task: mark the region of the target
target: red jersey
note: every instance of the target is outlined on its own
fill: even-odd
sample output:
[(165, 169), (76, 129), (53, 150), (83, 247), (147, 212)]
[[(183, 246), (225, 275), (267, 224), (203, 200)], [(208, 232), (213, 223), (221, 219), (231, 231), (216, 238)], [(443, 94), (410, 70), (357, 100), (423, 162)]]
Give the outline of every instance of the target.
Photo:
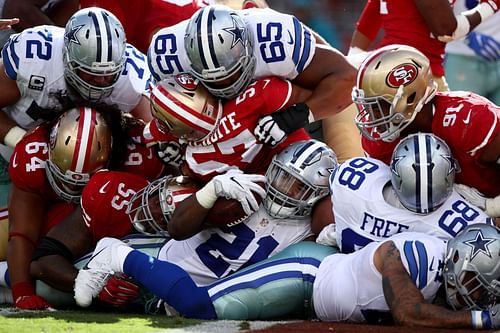
[[(13, 183), (20, 189), (37, 194), (50, 200), (57, 201), (61, 200), (58, 195), (54, 192), (46, 176), (45, 166), (45, 162), (49, 157), (49, 151), (48, 147), (51, 124), (44, 123), (29, 133), (16, 145), (9, 164), (9, 175)], [(147, 148), (142, 141), (142, 137), (143, 125), (138, 125), (128, 130), (128, 133), (131, 137), (131, 143), (127, 144), (127, 156), (125, 162), (118, 170), (141, 175), (148, 180), (154, 180), (161, 176), (164, 170), (164, 164), (156, 155), (153, 148)]]
[(104, 237), (111, 237), (120, 238), (134, 231), (134, 229), (126, 212), (127, 207), (130, 200), (135, 193), (147, 185), (148, 181), (141, 176), (123, 172), (101, 170), (92, 176), (82, 193), (81, 202), (82, 213), (85, 223), (89, 227), (94, 243)]
[(61, 201), (59, 197), (53, 190), (46, 176), (45, 166), (45, 162), (49, 157), (49, 150), (48, 145), (51, 126), (49, 123), (44, 123), (27, 134), (23, 138), (16, 146), (10, 160), (9, 167), (9, 175), (13, 184), (24, 191), (36, 193), (50, 201)]
[[(492, 163), (488, 164), (480, 163), (478, 159), (485, 147), (493, 141), (500, 131), (500, 108), (485, 98), (473, 93), (460, 91), (456, 92), (445, 92), (437, 93), (432, 102), (435, 108), (432, 124), (432, 132), (444, 140), (449, 146), (453, 155), (458, 162), (461, 170), (456, 176), (456, 182), (477, 188), (481, 192), (488, 197), (494, 197), (500, 194), (500, 165)], [(399, 140), (389, 143), (381, 141), (371, 141), (363, 137), (362, 144), (368, 155), (382, 160), (386, 163), (390, 163), (392, 152)]]
[(264, 116), (279, 110), (286, 106), (289, 101), (292, 88), (290, 82), (274, 77), (261, 79), (252, 84), (238, 97), (225, 103), (222, 115), (217, 127), (209, 138), (197, 143), (190, 143), (186, 149), (186, 162), (193, 176), (207, 182), (215, 175), (225, 173), (229, 168), (237, 167), (246, 173), (252, 173), (265, 174), (273, 156), (293, 142), (310, 138), (304, 129), (300, 129), (290, 134), (284, 142), (273, 149), (259, 142), (254, 135), (254, 130), (259, 119)]
[(200, 8), (196, 1), (188, 0), (129, 0), (125, 1), (109, 0), (80, 0), (80, 8), (95, 7), (101, 7), (113, 13), (123, 25), (126, 34), (127, 42), (133, 45), (143, 53), (147, 53), (151, 37), (158, 29), (176, 24), (184, 20), (189, 18)]
[(384, 28), (384, 33), (379, 47), (391, 44), (405, 44), (416, 48), (429, 58), (432, 72), (436, 76), (444, 76), (444, 70), (443, 63), (446, 44), (438, 40), (432, 34), (423, 17), (416, 7), (414, 0), (368, 0), (368, 1), (357, 23), (357, 30), (364, 34), (372, 40), (376, 37), (379, 30)]

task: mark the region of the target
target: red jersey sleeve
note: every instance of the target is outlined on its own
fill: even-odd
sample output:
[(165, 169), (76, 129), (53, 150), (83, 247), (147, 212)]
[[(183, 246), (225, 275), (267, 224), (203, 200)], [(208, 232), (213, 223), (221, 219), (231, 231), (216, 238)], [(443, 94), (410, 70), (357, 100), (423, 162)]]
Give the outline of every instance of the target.
[(256, 95), (262, 102), (262, 108), (260, 108), (261, 114), (266, 115), (270, 114), (276, 111), (280, 110), (285, 107), (289, 101), (291, 96), (292, 90), (292, 86), (290, 82), (286, 80), (281, 79), (277, 77), (270, 77), (256, 81), (254, 86), (256, 90)]
[(382, 21), (380, 13), (380, 0), (368, 0), (356, 24), (356, 29), (371, 40), (375, 39), (381, 27)]
[(12, 182), (19, 188), (26, 191), (37, 193), (41, 195), (46, 195), (53, 192), (46, 178), (45, 163), (48, 158), (48, 137), (49, 125), (43, 125), (38, 127), (26, 135), (16, 146), (10, 160), (8, 172)]
[(147, 180), (140, 176), (122, 172), (103, 170), (93, 175), (83, 190), (81, 200), (82, 215), (86, 224), (89, 228), (95, 242), (104, 237), (112, 237), (119, 238), (125, 236), (134, 230), (126, 211), (128, 204), (133, 195), (148, 184)]

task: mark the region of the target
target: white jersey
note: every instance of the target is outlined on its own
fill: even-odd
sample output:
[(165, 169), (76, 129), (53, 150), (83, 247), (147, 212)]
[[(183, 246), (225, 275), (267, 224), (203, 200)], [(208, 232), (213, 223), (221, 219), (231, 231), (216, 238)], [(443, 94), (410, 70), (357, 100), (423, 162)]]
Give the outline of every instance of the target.
[(207, 285), (242, 268), (267, 258), (283, 250), (289, 245), (299, 242), (312, 235), (310, 219), (276, 219), (269, 216), (262, 204), (259, 210), (253, 214), (244, 222), (231, 227), (211, 228), (202, 231), (190, 238), (182, 241), (170, 240), (161, 250), (158, 259), (168, 261), (179, 265), (192, 277), (196, 284), (202, 286)]
[(486, 215), (482, 210), (470, 204), (454, 191), (446, 201), (436, 210), (426, 215), (416, 214), (403, 207), (396, 207), (390, 204), (384, 199), (383, 190), (385, 185), (390, 183), (391, 173), (390, 167), (378, 160), (371, 158), (353, 158), (344, 162), (330, 177), (330, 189), (336, 226), (336, 233), (337, 243), (343, 253), (350, 253), (373, 241), (380, 241), (394, 234), (408, 231), (421, 232), (446, 240), (454, 236), (469, 224), (478, 223), (486, 223), (493, 224), (493, 220)]
[[(254, 42), (253, 53), (256, 59), (255, 79), (271, 76), (275, 76), (292, 80), (308, 66), (314, 56), (316, 44), (315, 39), (310, 30), (293, 16), (277, 12), (271, 9), (250, 9), (239, 11)], [(157, 81), (169, 75), (181, 72), (187, 72), (191, 70), (191, 65), (184, 46), (184, 36), (189, 20), (185, 20), (173, 26), (161, 29), (154, 35), (148, 53), (148, 63), (153, 76)]]
[[(357, 252), (346, 254), (333, 254), (323, 260), (318, 270), (313, 288), (313, 302), (316, 315), (320, 320), (327, 321), (375, 322), (390, 315), (383, 291), (381, 274), (376, 268), (373, 261), (374, 253), (383, 242), (373, 242)], [(432, 302), (442, 282), (442, 270), (446, 248), (445, 242), (430, 235), (409, 232), (395, 235), (389, 238), (400, 252), (401, 259), (413, 282), (420, 291), (427, 302)]]
[[(76, 92), (69, 90), (64, 75), (63, 55), (64, 37), (64, 28), (52, 26), (40, 26), (28, 29), (19, 34), (13, 35), (2, 51), (2, 58), (7, 75), (16, 82), (21, 95), (20, 99), (14, 104), (2, 109), (21, 127), (26, 129), (34, 127), (45, 120), (52, 119), (72, 105), (71, 100)], [(111, 94), (100, 102), (110, 105), (114, 105), (124, 112), (130, 112), (139, 102), (142, 94), (146, 89), (150, 79), (150, 74), (146, 61), (146, 56), (131, 45), (127, 45), (125, 66)]]

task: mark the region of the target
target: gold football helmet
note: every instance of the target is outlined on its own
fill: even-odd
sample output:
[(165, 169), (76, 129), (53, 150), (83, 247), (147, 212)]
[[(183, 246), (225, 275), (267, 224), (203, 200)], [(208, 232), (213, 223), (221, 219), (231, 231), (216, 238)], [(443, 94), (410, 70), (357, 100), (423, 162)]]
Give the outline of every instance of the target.
[(428, 58), (415, 48), (403, 45), (389, 45), (373, 52), (361, 65), (358, 71), (356, 85), (353, 89), (352, 99), (359, 109), (355, 121), (364, 136), (372, 140), (394, 141), (404, 128), (410, 124), (424, 105), (434, 97), (438, 86), (433, 80)]
[(65, 201), (78, 203), (83, 189), (92, 174), (107, 166), (111, 156), (112, 146), (112, 132), (102, 115), (94, 109), (83, 107), (70, 109), (62, 115), (51, 129), (49, 141), (49, 158), (46, 162), (46, 175), (54, 191)]
[(186, 176), (180, 176), (176, 177), (166, 176), (156, 180), (134, 194), (130, 201), (126, 211), (132, 224), (137, 231), (147, 235), (151, 235), (169, 237), (168, 230), (168, 224), (175, 209), (178, 204), (198, 190), (198, 188), (190, 178)]
[(156, 125), (160, 130), (177, 138), (189, 141), (201, 141), (213, 132), (217, 125), (222, 112), (222, 105), (220, 100), (210, 94), (198, 81), (188, 74), (184, 73), (161, 80), (152, 86), (150, 95), (151, 111), (155, 119)]

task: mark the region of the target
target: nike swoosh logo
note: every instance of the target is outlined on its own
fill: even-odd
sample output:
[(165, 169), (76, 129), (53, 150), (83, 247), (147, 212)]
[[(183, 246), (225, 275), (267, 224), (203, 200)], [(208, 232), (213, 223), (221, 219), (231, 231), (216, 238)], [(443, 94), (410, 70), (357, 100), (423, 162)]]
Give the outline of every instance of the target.
[(470, 110), (466, 118), (466, 119), (463, 120), (464, 124), (467, 124), (465, 125), (469, 124), (470, 120), (470, 118), (472, 110)]
[(104, 247), (98, 252), (93, 254), (92, 256), (84, 266), (82, 269), (92, 269), (88, 266), (92, 261), (93, 259), (103, 251), (107, 248), (105, 247)]
[(107, 185), (111, 182), (109, 181), (108, 181), (99, 189), (99, 193), (104, 194), (106, 193), (106, 189)]
[(12, 164), (14, 169), (15, 168), (18, 166), (18, 165), (16, 161), (17, 153), (15, 153), (13, 157)]
[(232, 181), (242, 188), (244, 187), (233, 177), (230, 177), (231, 182)]
[(287, 43), (291, 45), (293, 45), (293, 41), (294, 43), (293, 38), (291, 32), (288, 30), (287, 29), (289, 36), (289, 41)]

